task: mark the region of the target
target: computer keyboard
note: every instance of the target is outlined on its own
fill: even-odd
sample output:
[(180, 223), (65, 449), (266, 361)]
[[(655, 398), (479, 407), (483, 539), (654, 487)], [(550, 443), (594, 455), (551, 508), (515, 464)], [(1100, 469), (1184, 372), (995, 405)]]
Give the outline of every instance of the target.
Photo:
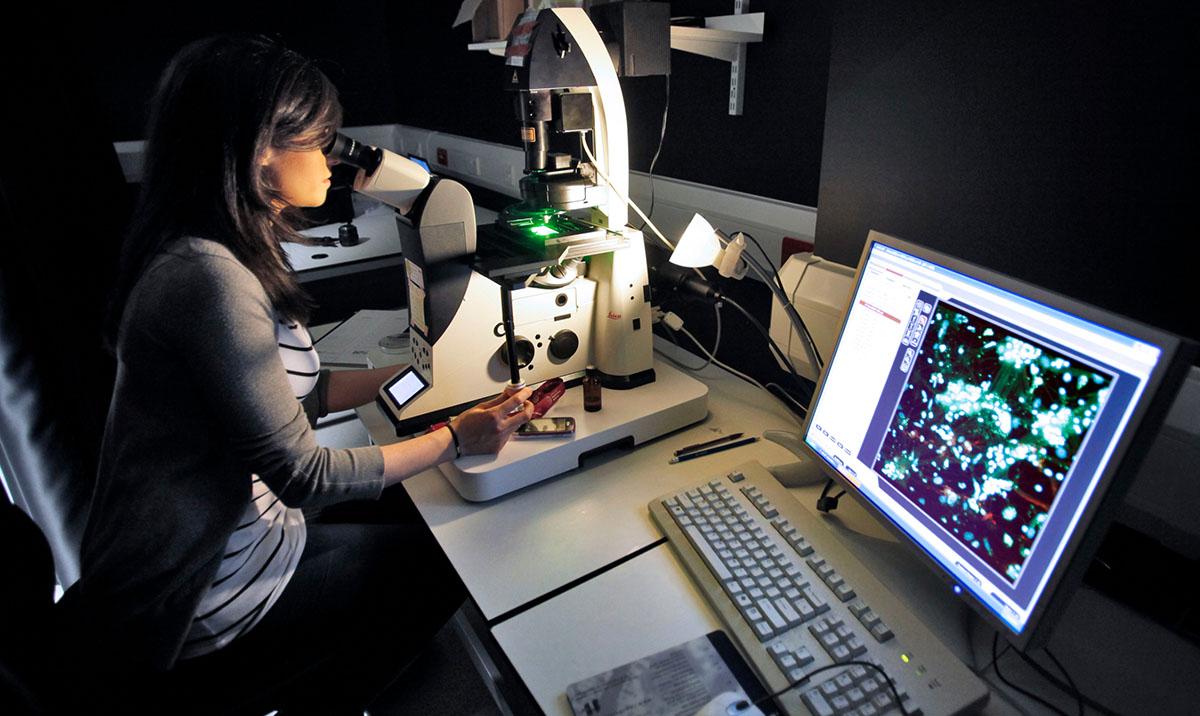
[[(971, 672), (851, 554), (850, 550), (812, 513), (806, 510), (757, 462), (749, 462), (726, 474), (703, 480), (694, 487), (658, 498), (649, 503), (651, 515), (763, 683), (772, 691), (800, 682), (776, 701), (786, 713), (824, 716), (898, 714), (895, 692), (900, 696), (904, 714), (932, 716), (970, 711), (987, 701), (987, 686)], [(857, 662), (879, 665), (894, 682), (895, 694), (880, 671)], [(827, 666), (845, 663), (846, 667), (813, 672)]]

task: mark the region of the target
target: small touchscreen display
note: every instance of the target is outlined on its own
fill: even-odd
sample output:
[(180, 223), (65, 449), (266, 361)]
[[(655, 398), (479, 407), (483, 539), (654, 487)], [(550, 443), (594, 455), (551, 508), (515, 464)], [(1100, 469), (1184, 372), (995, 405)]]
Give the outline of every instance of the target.
[(413, 368), (408, 368), (391, 381), (384, 389), (397, 411), (403, 409), (405, 405), (430, 386), (421, 375)]

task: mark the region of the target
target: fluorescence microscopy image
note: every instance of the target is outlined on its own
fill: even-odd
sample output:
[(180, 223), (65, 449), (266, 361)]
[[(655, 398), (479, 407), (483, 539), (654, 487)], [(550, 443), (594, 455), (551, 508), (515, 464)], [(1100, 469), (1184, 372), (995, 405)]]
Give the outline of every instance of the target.
[(1015, 584), (1085, 439), (1112, 388), (1114, 376), (960, 308), (942, 302), (935, 311), (873, 467), (907, 497), (913, 505), (950, 531), (960, 542), (1010, 582)]

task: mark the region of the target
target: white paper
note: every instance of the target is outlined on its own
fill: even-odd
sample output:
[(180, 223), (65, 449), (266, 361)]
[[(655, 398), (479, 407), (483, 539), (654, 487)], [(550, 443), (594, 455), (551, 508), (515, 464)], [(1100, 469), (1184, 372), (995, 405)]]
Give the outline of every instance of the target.
[[(408, 309), (388, 310), (368, 310), (359, 311), (315, 343), (322, 364), (332, 366), (372, 367), (375, 363), (370, 354), (380, 354), (380, 340), (387, 336), (399, 334), (408, 330)], [(411, 346), (406, 354), (393, 354), (397, 362), (411, 362)]]

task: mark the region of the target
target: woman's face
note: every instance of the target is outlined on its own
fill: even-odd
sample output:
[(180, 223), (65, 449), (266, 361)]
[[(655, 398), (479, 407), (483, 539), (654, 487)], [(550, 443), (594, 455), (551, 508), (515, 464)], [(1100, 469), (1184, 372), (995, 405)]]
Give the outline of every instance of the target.
[(326, 155), (319, 148), (300, 150), (270, 148), (263, 160), (263, 165), (268, 173), (272, 185), (277, 188), (286, 204), (292, 207), (317, 207), (325, 203), (331, 175)]

